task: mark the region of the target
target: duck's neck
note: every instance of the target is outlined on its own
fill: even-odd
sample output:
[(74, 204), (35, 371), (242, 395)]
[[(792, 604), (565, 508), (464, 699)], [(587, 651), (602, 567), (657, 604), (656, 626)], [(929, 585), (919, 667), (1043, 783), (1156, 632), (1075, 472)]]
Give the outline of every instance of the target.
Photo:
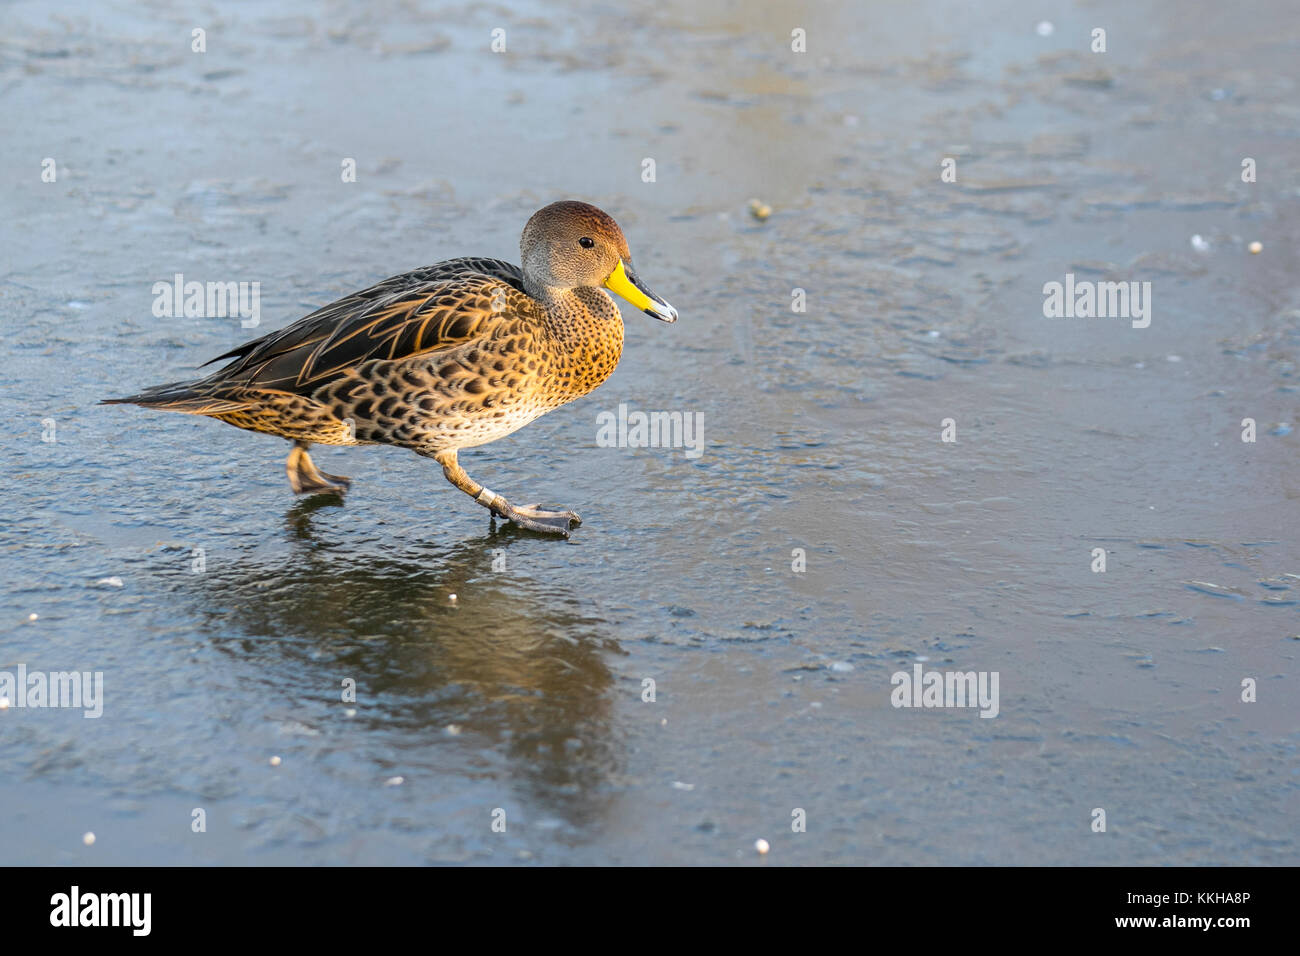
[(559, 361), (566, 370), (572, 370), (573, 375), (568, 380), (575, 398), (592, 390), (613, 373), (621, 355), (624, 337), (622, 317), (612, 298), (602, 290), (594, 288), (560, 289), (546, 288), (537, 292), (530, 291), (544, 306), (548, 331), (560, 349)]

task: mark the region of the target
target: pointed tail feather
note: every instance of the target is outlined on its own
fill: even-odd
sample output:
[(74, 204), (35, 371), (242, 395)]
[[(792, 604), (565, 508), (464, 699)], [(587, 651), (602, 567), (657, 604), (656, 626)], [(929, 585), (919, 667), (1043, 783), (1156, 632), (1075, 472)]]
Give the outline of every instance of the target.
[(103, 399), (98, 404), (136, 404), (144, 407), (168, 410), (191, 414), (212, 415), (242, 410), (250, 407), (250, 402), (202, 393), (194, 387), (196, 383), (180, 382), (151, 387), (138, 394), (128, 397)]

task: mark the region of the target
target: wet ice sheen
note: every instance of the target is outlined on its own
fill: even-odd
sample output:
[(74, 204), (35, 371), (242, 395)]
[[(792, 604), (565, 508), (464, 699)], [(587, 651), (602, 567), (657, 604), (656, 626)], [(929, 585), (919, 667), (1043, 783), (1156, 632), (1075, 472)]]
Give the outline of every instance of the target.
[[(1299, 198), (1267, 180), (1239, 182), (1240, 143), (1254, 142), (1264, 171), (1290, 136), (1289, 52), (1273, 42), (1287, 4), (1266, 2), (1250, 17), (1201, 1), (1174, 17), (1110, 1), (1089, 12), (1141, 48), (1098, 64), (1076, 41), (1093, 24), (1064, 12), (1044, 35), (1039, 8), (1015, 2), (997, 19), (961, 5), (828, 3), (803, 11), (809, 54), (789, 54), (786, 11), (667, 2), (636, 24), (645, 42), (622, 44), (620, 9), (465, 8), (429, 27), (404, 6), (358, 20), (279, 0), (245, 11), (228, 48), (199, 63), (165, 36), (189, 34), (188, 14), (92, 5), (70, 20), (20, 5), (0, 46), (0, 95), (12, 115), (41, 118), (9, 130), (13, 155), (57, 155), (59, 182), (16, 171), (4, 200), (7, 222), (24, 224), (0, 275), (9, 427), (1, 431), (0, 617), (7, 661), (105, 672), (105, 717), (3, 710), (0, 842), (16, 863), (361, 862), (718, 863), (769, 839), (773, 863), (1295, 863), (1295, 698), (1281, 689), (1297, 657), (1294, 411), (1300, 320), (1291, 297), (1294, 255), (1273, 237), (1297, 218)], [(321, 466), (359, 478), (346, 507), (286, 495), (280, 443), (207, 421), (92, 406), (124, 388), (175, 378), (248, 337), (237, 321), (151, 315), (151, 285), (171, 277), (261, 282), (263, 330), (387, 275), (463, 252), (510, 257), (526, 213), (564, 195), (596, 201), (636, 235), (639, 264), (683, 315), (668, 331), (630, 314), (622, 367), (596, 394), (471, 457), (482, 481), (583, 505), (584, 526), (566, 543), (488, 528), (424, 460), (389, 449), (328, 451)], [(928, 669), (1001, 672), (999, 716), (891, 708), (889, 674), (920, 659)], [(1091, 281), (1152, 281), (1151, 327), (1042, 317), (1042, 285), (1072, 272)], [(703, 415), (704, 452), (599, 447), (598, 416), (621, 405)], [(1081, 813), (1103, 791), (1128, 839), (1095, 839)], [(1231, 96), (1188, 88), (1187, 56), (1233, 81)], [(449, 151), (447, 131), (470, 121), (489, 148)], [(495, 25), (508, 30), (512, 57), (490, 61), (482, 40)], [(635, 103), (641, 113), (611, 124), (596, 103)], [(1259, 677), (1259, 703), (1238, 704), (1240, 678)], [(191, 839), (189, 812), (208, 808), (207, 838)], [(794, 806), (808, 810), (807, 833), (783, 835)], [(338, 181), (343, 156), (358, 157), (357, 183)], [(641, 156), (657, 158), (657, 183), (640, 181)], [(1254, 445), (1238, 438), (1246, 415), (1260, 423)], [(1107, 549), (1106, 573), (1089, 571), (1091, 548)], [(949, 155), (958, 181), (938, 180)]]

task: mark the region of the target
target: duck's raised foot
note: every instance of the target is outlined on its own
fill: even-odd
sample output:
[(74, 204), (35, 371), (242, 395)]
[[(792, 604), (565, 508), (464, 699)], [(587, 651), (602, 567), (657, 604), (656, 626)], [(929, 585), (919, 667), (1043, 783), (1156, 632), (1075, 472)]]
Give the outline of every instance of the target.
[(571, 527), (581, 524), (581, 518), (577, 513), (570, 511), (547, 510), (536, 504), (520, 506), (512, 506), (507, 504), (503, 509), (492, 509), (494, 513), (524, 529), (543, 533), (558, 534), (568, 538)]
[(286, 463), (287, 474), (292, 491), (296, 494), (335, 494), (342, 498), (350, 486), (350, 478), (321, 472), (315, 465), (307, 451), (307, 444), (299, 442), (295, 444)]

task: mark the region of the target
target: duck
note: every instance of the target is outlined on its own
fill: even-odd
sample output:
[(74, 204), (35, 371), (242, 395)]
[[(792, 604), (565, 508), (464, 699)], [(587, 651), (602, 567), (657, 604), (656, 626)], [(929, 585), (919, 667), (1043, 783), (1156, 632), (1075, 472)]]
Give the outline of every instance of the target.
[(352, 479), (319, 471), (308, 452), (312, 445), (390, 445), (408, 449), (441, 465), (445, 479), (492, 514), (526, 530), (566, 537), (582, 521), (576, 511), (515, 504), (471, 478), (459, 462), (459, 452), (503, 438), (543, 415), (592, 392), (614, 372), (622, 354), (625, 326), (610, 291), (656, 320), (675, 323), (679, 312), (647, 287), (635, 271), (625, 234), (611, 215), (584, 201), (566, 200), (543, 206), (525, 223), (520, 242), (521, 266), (493, 258), (463, 257), (402, 273), (350, 294), (278, 330), (245, 343), (207, 362), (230, 361), (204, 378), (149, 387), (130, 397), (103, 399), (100, 404), (126, 404), (209, 417), (246, 430), (277, 436), (293, 443), (285, 467), (293, 493), (345, 495)]

